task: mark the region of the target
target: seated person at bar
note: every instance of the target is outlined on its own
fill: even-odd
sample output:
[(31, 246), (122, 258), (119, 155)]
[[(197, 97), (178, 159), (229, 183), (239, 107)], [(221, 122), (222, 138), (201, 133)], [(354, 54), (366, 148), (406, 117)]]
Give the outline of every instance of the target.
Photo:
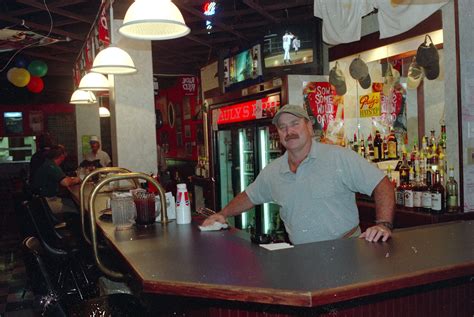
[(32, 180), (34, 175), (40, 166), (42, 165), (46, 158), (46, 155), (53, 144), (52, 138), (49, 133), (46, 133), (38, 136), (38, 149), (31, 158), (29, 166), (29, 178), (30, 184)]
[(78, 213), (78, 209), (74, 203), (70, 198), (60, 197), (62, 187), (70, 186), (81, 183), (81, 179), (77, 177), (67, 177), (59, 166), (63, 162), (67, 155), (65, 148), (61, 145), (56, 145), (51, 147), (46, 156), (46, 159), (36, 172), (32, 180), (31, 186), (34, 193), (38, 194), (45, 197), (52, 212), (56, 214), (69, 212)]
[(93, 161), (99, 160), (101, 167), (106, 167), (111, 166), (111, 160), (108, 154), (104, 151), (100, 149), (101, 144), (100, 143), (99, 138), (96, 136), (91, 136), (91, 137), (89, 142), (91, 147), (91, 152), (87, 153), (83, 156), (86, 161), (94, 162)]
[[(258, 204), (274, 202), (280, 206), (280, 216), (284, 223), (291, 242), (295, 244), (307, 243), (356, 236), (375, 242), (380, 240), (385, 241), (390, 238), (394, 213), (394, 194), (392, 185), (383, 172), (352, 151), (335, 145), (323, 144), (312, 139), (313, 133), (312, 123), (305, 109), (297, 105), (286, 105), (279, 110), (272, 121), (277, 128), (281, 143), (287, 149), (286, 153), (265, 167), (253, 183), (231, 201), (219, 212), (209, 217), (203, 222), (203, 226), (211, 225), (216, 221), (224, 223), (227, 217), (238, 215)], [(355, 199), (356, 191), (370, 196), (373, 192), (376, 208), (376, 224), (360, 234), (358, 211)]]

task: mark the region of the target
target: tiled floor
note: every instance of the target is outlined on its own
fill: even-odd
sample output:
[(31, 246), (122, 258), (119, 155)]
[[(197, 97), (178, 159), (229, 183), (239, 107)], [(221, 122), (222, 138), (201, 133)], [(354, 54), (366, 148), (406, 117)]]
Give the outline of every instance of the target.
[(30, 291), (26, 289), (26, 275), (24, 266), (21, 255), (21, 242), (19, 237), (16, 233), (3, 232), (0, 242), (0, 317), (21, 317), (40, 316), (34, 313), (33, 308), (33, 295)]

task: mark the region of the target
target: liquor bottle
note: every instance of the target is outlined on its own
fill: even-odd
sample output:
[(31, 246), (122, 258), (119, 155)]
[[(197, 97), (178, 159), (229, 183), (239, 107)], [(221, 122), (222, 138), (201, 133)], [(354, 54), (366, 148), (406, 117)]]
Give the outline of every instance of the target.
[(400, 175), (400, 182), (401, 182), (403, 178), (403, 181), (406, 184), (410, 183), (409, 182), (409, 176), (410, 168), (407, 161), (407, 153), (405, 152), (403, 152), (402, 157), (402, 163), (399, 169)]
[(454, 168), (450, 166), (449, 171), (449, 178), (446, 184), (446, 207), (447, 211), (451, 213), (459, 211), (458, 210), (458, 185), (455, 179), (454, 178)]
[(392, 169), (391, 165), (388, 165), (387, 170), (387, 177), (392, 184), (395, 191), (397, 187), (397, 182), (395, 178), (393, 177), (392, 173)]
[(431, 171), (427, 171), (426, 174), (426, 185), (425, 189), (422, 193), (422, 210), (426, 212), (431, 212), (431, 207), (432, 203), (431, 198)]
[(383, 141), (382, 147), (383, 151), (383, 158), (384, 160), (388, 160), (389, 159), (388, 156), (388, 137), (386, 136), (384, 136)]
[(398, 148), (398, 144), (396, 136), (393, 130), (391, 130), (391, 132), (388, 138), (387, 144), (388, 148), (388, 159), (397, 159)]
[(446, 126), (444, 123), (445, 122), (442, 122), (441, 127), (441, 133), (440, 137), (439, 146), (443, 148), (445, 150), (447, 145), (447, 141)]
[(440, 171), (436, 171), (435, 173), (435, 177), (433, 185), (431, 187), (431, 196), (432, 204), (431, 209), (432, 213), (442, 213), (444, 209), (445, 201), (445, 191), (443, 186), (440, 181), (439, 172)]
[(404, 190), (404, 206), (409, 208), (413, 208), (414, 206), (413, 194), (414, 194), (413, 190), (414, 186), (414, 176), (413, 178), (414, 172), (412, 168), (410, 168), (409, 173), (409, 182), (405, 185)]
[(359, 144), (357, 140), (357, 135), (355, 132), (354, 134), (352, 148), (355, 152), (359, 153)]
[(380, 135), (380, 133), (377, 129), (376, 134), (376, 135), (373, 142), (374, 153), (374, 157), (373, 161), (376, 162), (382, 161), (382, 157), (383, 153), (382, 145), (383, 141)]
[(396, 187), (395, 192), (396, 204), (400, 206), (404, 206), (404, 193), (405, 183), (404, 179), (400, 178), (400, 183), (398, 187)]
[(426, 186), (422, 181), (420, 177), (420, 173), (416, 173), (415, 178), (415, 184), (413, 190), (413, 207), (417, 210), (421, 210), (422, 208), (422, 195), (425, 190), (426, 190)]
[(365, 143), (363, 138), (361, 138), (359, 148), (359, 155), (360, 155), (365, 158), (366, 156), (366, 150)]
[(374, 146), (372, 142), (372, 137), (370, 133), (369, 136), (367, 140), (367, 146), (369, 154), (369, 157), (370, 161), (374, 161)]
[(435, 144), (436, 144), (435, 130), (431, 130), (430, 132), (429, 147), (431, 147)]

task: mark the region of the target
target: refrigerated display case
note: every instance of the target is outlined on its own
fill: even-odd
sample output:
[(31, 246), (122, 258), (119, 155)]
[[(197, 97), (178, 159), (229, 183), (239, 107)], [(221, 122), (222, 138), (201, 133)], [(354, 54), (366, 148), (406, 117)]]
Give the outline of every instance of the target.
[[(214, 132), (217, 157), (214, 158), (216, 163), (216, 175), (218, 187), (218, 205), (219, 209), (223, 207), (253, 182), (260, 171), (273, 160), (282, 154), (278, 138), (278, 133), (270, 121), (280, 104), (280, 98), (278, 94), (260, 99), (252, 100), (223, 107), (214, 110), (212, 115), (216, 117), (218, 128)], [(257, 206), (232, 219), (229, 219), (230, 224), (238, 228), (250, 231), (254, 229), (256, 233), (272, 233), (280, 228), (279, 209), (276, 204), (267, 203), (261, 206)], [(237, 108), (243, 114), (244, 112), (255, 113), (255, 108), (260, 108), (262, 112), (258, 119), (251, 117), (240, 117), (228, 114)]]

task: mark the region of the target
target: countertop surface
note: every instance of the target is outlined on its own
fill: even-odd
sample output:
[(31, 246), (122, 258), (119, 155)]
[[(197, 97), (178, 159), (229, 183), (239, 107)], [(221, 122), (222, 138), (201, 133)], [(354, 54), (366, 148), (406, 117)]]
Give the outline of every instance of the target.
[[(99, 221), (98, 225), (105, 236), (128, 264), (132, 273), (141, 285), (143, 292), (231, 300), (309, 307), (341, 301), (380, 293), (474, 274), (474, 221), (453, 222), (407, 229), (396, 230), (388, 242), (373, 243), (357, 238), (336, 240), (298, 245), (289, 249), (270, 251), (251, 243), (245, 233), (234, 229), (214, 232), (200, 232), (196, 223), (181, 225), (172, 222), (167, 225), (157, 223), (151, 227), (117, 231), (110, 222)], [(96, 204), (99, 211), (105, 202), (102, 193)]]

